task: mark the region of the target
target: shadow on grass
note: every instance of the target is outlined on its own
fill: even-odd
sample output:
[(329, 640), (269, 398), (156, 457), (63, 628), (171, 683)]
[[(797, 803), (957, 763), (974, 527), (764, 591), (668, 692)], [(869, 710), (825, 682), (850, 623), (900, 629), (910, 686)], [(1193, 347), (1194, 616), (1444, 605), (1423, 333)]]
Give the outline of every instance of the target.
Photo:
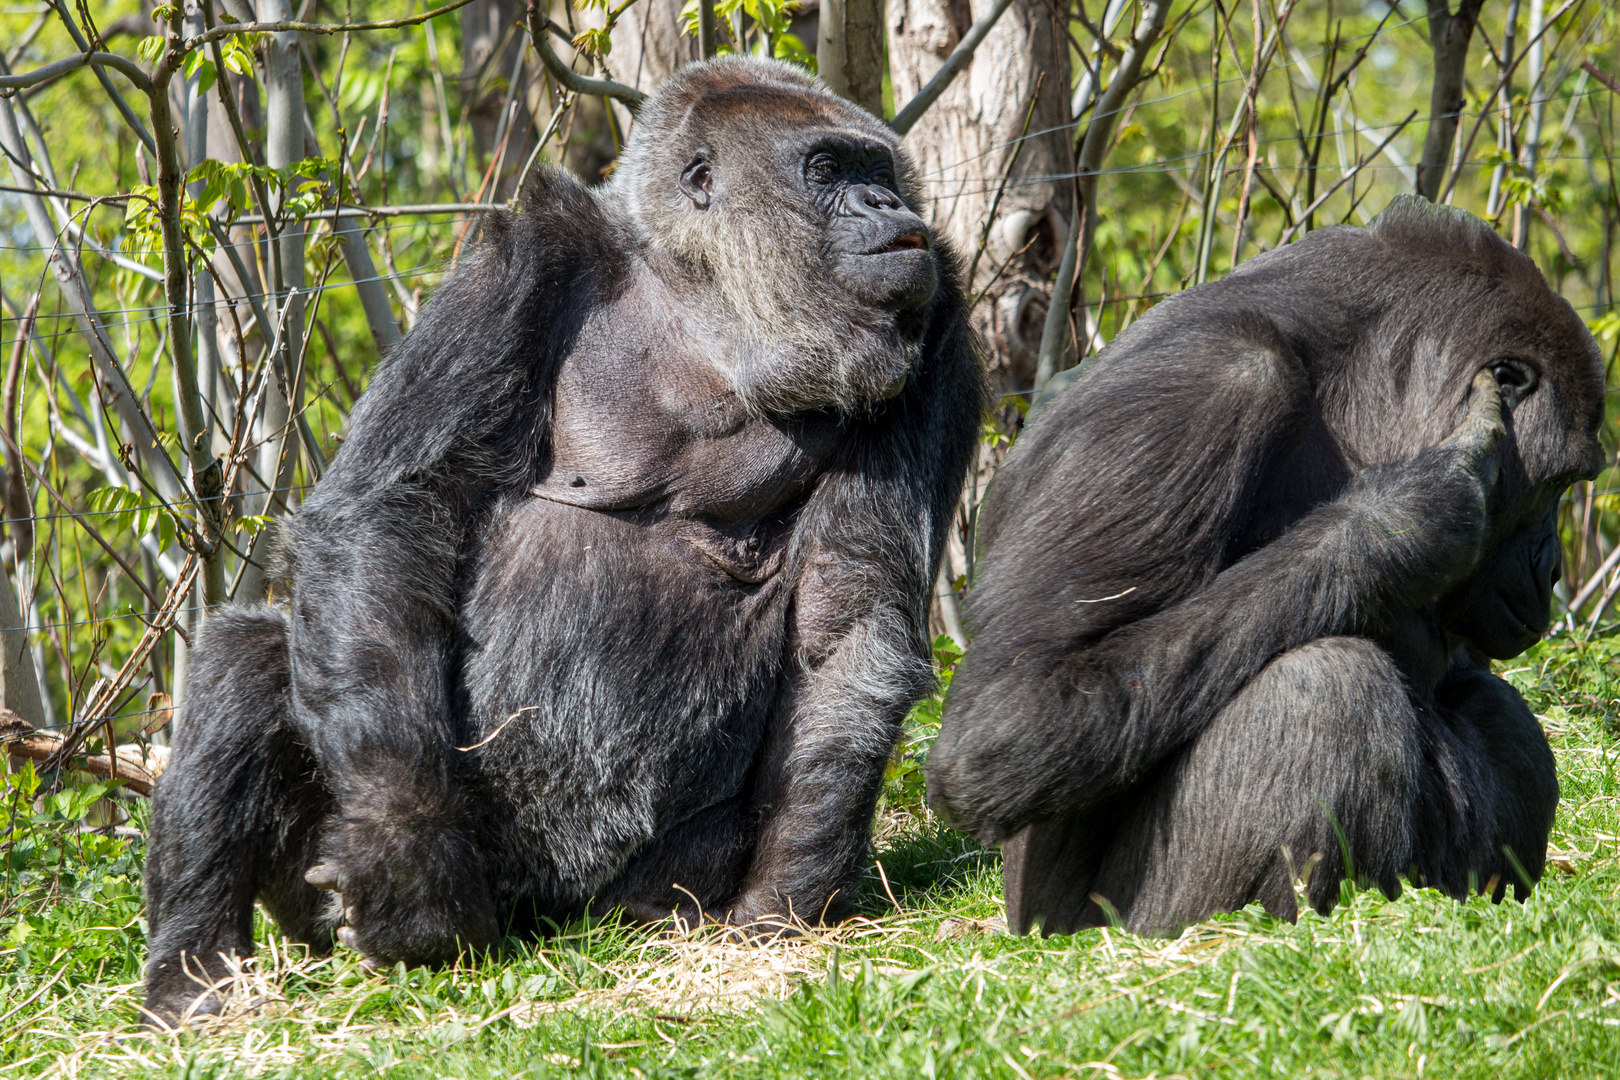
[(874, 861), (862, 883), (858, 914), (874, 917), (893, 913), (897, 903), (904, 912), (922, 909), (941, 914), (979, 901), (999, 902), (1001, 886), (1001, 857), (999, 851), (983, 848), (970, 837), (952, 830), (933, 817), (923, 821), (915, 820), (879, 838), (874, 847)]

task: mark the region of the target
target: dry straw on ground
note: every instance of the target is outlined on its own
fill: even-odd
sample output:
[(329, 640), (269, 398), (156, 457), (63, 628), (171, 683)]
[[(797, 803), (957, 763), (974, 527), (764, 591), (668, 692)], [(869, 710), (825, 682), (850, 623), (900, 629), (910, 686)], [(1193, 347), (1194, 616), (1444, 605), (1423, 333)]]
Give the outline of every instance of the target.
[[(532, 958), (574, 991), (558, 998), (518, 997), (487, 1014), (442, 1004), (430, 1008), (394, 1001), (388, 1023), (357, 1018), (369, 1001), (396, 988), (392, 973), (358, 979), (353, 955), (317, 959), (272, 937), (256, 959), (235, 968), (234, 977), (219, 984), (226, 1001), (221, 1015), (200, 1021), (188, 1032), (142, 1030), (136, 1025), (98, 1032), (77, 1031), (60, 1008), (40, 1015), (20, 1033), (47, 1045), (60, 1039), (70, 1049), (29, 1059), (35, 1068), (54, 1057), (42, 1074), (57, 1076), (124, 1074), (208, 1064), (249, 1075), (349, 1055), (358, 1041), (397, 1031), (400, 1012), (416, 1018), (416, 1036), (452, 1044), (502, 1021), (526, 1029), (561, 1015), (589, 1014), (599, 1024), (631, 1015), (654, 1016), (681, 1023), (724, 1018), (757, 1008), (763, 999), (790, 995), (801, 982), (822, 980), (834, 950), (880, 947), (913, 931), (910, 919), (854, 919), (832, 928), (801, 927), (796, 935), (744, 940), (717, 928), (636, 934), (614, 960), (603, 963), (571, 951), (572, 966), (555, 947), (537, 951)], [(132, 1016), (141, 993), (138, 984), (99, 990), (104, 1004), (126, 1000)], [(455, 971), (456, 981), (478, 982), (491, 972), (469, 967)], [(874, 965), (883, 974), (897, 974), (911, 969), (889, 963)], [(313, 993), (287, 992), (290, 982), (311, 986)]]

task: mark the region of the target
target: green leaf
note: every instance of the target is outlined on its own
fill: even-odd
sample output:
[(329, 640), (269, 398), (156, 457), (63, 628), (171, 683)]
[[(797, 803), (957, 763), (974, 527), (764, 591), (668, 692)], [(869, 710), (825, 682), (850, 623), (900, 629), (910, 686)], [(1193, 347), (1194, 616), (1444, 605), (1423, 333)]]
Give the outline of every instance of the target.
[(148, 36), (138, 43), (136, 49), (137, 57), (150, 63), (155, 63), (163, 54), (166, 43), (164, 38), (160, 36)]
[(253, 59), (251, 53), (244, 45), (240, 39), (232, 37), (226, 40), (222, 46), (222, 60), (227, 68), (238, 75), (249, 76), (253, 74)]
[(197, 80), (199, 93), (207, 93), (217, 82), (217, 71), (213, 62), (199, 50), (188, 54), (183, 65), (184, 74), (189, 78), (194, 76)]

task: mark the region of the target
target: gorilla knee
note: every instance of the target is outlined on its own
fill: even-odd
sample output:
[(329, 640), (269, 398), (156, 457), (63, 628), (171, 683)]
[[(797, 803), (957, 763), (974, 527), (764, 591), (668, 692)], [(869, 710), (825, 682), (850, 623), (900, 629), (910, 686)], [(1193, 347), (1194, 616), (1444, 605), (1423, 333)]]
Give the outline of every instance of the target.
[(1229, 811), (1245, 821), (1244, 833), (1268, 840), (1276, 857), (1285, 846), (1291, 875), (1306, 877), (1313, 907), (1328, 909), (1338, 897), (1338, 882), (1346, 877), (1374, 883), (1391, 896), (1399, 893), (1399, 875), (1409, 867), (1423, 756), (1418, 735), (1419, 716), (1390, 657), (1370, 641), (1357, 638), (1320, 639), (1278, 657), (1229, 705), (1197, 749), (1200, 759), (1209, 761)]

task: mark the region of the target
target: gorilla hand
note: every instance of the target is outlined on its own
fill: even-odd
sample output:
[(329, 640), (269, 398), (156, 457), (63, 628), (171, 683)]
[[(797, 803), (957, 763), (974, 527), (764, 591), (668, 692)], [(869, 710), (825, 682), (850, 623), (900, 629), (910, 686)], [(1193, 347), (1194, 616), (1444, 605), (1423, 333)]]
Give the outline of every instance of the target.
[(1482, 494), (1488, 497), (1499, 477), (1500, 467), (1494, 451), (1497, 445), (1506, 434), (1501, 389), (1491, 369), (1482, 369), (1476, 375), (1471, 386), (1466, 417), (1442, 444), (1458, 456), (1458, 463), (1478, 477), (1483, 487)]
[(489, 949), (499, 942), (499, 932), (477, 848), (457, 829), (422, 825), (418, 822), (381, 824), (345, 819), (338, 822), (326, 845), (323, 861), (305, 872), (305, 880), (314, 887), (338, 893), (345, 922), (337, 931), (338, 941), (361, 954), (369, 971), (401, 961), (411, 966), (448, 964), (466, 949)]
[(1374, 530), (1369, 539), (1386, 553), (1387, 569), (1384, 579), (1399, 598), (1395, 609), (1413, 610), (1433, 603), (1476, 571), (1485, 548), (1491, 509), (1497, 499), (1500, 474), (1497, 446), (1506, 433), (1500, 388), (1490, 370), (1481, 370), (1472, 381), (1466, 415), (1448, 437), (1401, 463), (1366, 469), (1357, 479), (1363, 511)]

